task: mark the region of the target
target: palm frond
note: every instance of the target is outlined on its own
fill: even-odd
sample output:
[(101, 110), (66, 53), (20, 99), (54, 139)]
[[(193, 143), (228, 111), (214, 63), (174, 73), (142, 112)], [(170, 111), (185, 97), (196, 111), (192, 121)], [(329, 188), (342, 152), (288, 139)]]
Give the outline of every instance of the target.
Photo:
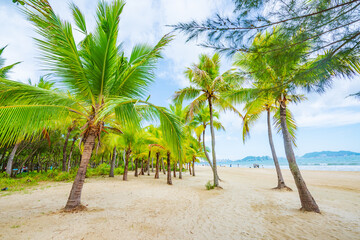
[[(291, 139), (291, 140), (295, 147), (297, 146), (296, 143), (296, 134), (297, 126), (292, 114), (290, 110), (287, 107), (286, 112), (286, 122)], [(275, 114), (273, 118), (274, 120), (274, 126), (277, 131), (277, 133), (281, 133), (281, 127), (280, 112), (280, 108), (278, 108), (278, 110)]]

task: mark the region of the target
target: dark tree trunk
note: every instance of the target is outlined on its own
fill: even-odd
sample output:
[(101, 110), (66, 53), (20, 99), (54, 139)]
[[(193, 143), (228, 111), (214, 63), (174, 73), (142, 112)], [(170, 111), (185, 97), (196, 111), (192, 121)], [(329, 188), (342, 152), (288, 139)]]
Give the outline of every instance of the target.
[(270, 118), (270, 109), (267, 109), (267, 117), (268, 133), (269, 143), (271, 150), (274, 163), (274, 164), (276, 168), (278, 183), (277, 187), (274, 189), (286, 189), (291, 190), (290, 188), (286, 186), (283, 178), (282, 174), (277, 157), (273, 141), (272, 134)]
[(192, 171), (191, 168), (190, 163), (188, 163), (188, 167), (190, 175), (192, 175)]
[(116, 147), (113, 148), (113, 153), (112, 158), (110, 170), (109, 177), (114, 177), (115, 162), (116, 160)]
[(192, 166), (192, 175), (195, 176), (195, 159), (197, 158), (193, 157)]
[(74, 146), (77, 138), (75, 137), (74, 136), (73, 140), (70, 150), (69, 156), (67, 162), (67, 172), (69, 172), (71, 167), (71, 160)]
[(17, 150), (20, 145), (20, 143), (19, 143), (15, 144), (15, 145), (8, 158), (8, 160), (6, 168), (6, 172), (10, 177), (12, 173), (13, 164), (13, 161)]
[(210, 114), (210, 126), (211, 134), (212, 152), (213, 164), (212, 169), (213, 167), (214, 186), (216, 187), (220, 186), (219, 185), (217, 170), (217, 166), (215, 148), (215, 136), (213, 122), (213, 114), (212, 103), (211, 98), (208, 98)]
[(141, 168), (140, 175), (144, 175), (144, 161), (142, 158), (141, 163)]
[(158, 151), (156, 154), (156, 159), (155, 174), (155, 179), (159, 179), (159, 158), (160, 154)]
[(90, 128), (90, 132), (86, 138), (84, 145), (84, 148), (79, 168), (74, 182), (66, 205), (64, 210), (71, 210), (77, 208), (81, 206), (81, 195), (84, 182), (86, 174), (88, 164), (91, 157), (92, 153), (95, 143), (95, 131), (91, 129)]
[(177, 162), (174, 162), (173, 167), (173, 174), (174, 178), (176, 178), (176, 174)]
[(138, 177), (138, 159), (133, 160), (135, 161), (135, 172), (134, 176), (137, 177)]
[(151, 150), (149, 150), (149, 152), (147, 164), (147, 175), (150, 176), (150, 162), (151, 154)]
[(168, 185), (172, 185), (171, 174), (171, 167), (170, 156), (170, 152), (167, 152), (167, 183)]
[(126, 181), (127, 181), (128, 167), (130, 155), (132, 151), (129, 147), (125, 152), (125, 162), (124, 169), (123, 180)]
[(290, 170), (292, 174), (296, 184), (300, 198), (301, 204), (302, 205), (301, 210), (308, 211), (320, 213), (319, 208), (307, 187), (296, 162), (295, 155), (293, 151), (290, 135), (288, 131), (286, 119), (286, 104), (283, 100), (280, 103), (280, 113), (281, 127), (283, 135), (285, 151), (286, 155), (289, 165)]
[(67, 160), (67, 150), (66, 152), (67, 148), (68, 140), (70, 136), (71, 132), (73, 129), (73, 127), (69, 127), (68, 130), (67, 135), (66, 135), (64, 144), (63, 149), (63, 154), (62, 167), (62, 171), (64, 171), (65, 172), (67, 168), (66, 166)]

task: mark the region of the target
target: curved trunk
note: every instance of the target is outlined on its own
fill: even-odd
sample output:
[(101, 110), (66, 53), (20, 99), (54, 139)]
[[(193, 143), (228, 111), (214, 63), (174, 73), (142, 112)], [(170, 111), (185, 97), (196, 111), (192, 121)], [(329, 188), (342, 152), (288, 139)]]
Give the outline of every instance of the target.
[(112, 158), (110, 170), (109, 177), (114, 177), (115, 162), (116, 158), (116, 147), (113, 148), (113, 153)]
[(211, 136), (212, 150), (213, 164), (212, 169), (213, 167), (214, 186), (217, 187), (219, 186), (219, 184), (217, 170), (216, 156), (215, 149), (215, 136), (213, 122), (213, 114), (212, 103), (211, 98), (208, 98), (210, 114), (210, 124)]
[(131, 154), (131, 150), (129, 147), (125, 152), (125, 160), (124, 169), (123, 180), (126, 181), (127, 181), (128, 168), (130, 155)]
[(156, 154), (156, 159), (155, 174), (155, 179), (159, 179), (159, 158), (160, 154), (158, 151)]
[(20, 143), (17, 143), (12, 150), (8, 158), (8, 160), (6, 168), (6, 172), (10, 177), (12, 173), (13, 161), (17, 150), (20, 145)]
[(65, 210), (71, 210), (75, 208), (80, 207), (81, 203), (81, 195), (84, 182), (88, 164), (91, 157), (92, 153), (95, 143), (95, 132), (91, 130), (89, 131), (91, 131), (87, 137), (84, 144), (84, 148), (79, 168), (70, 193), (67, 203), (65, 207)]
[(193, 174), (191, 175), (195, 176), (195, 159), (197, 158), (193, 157), (192, 166), (192, 172)]
[(267, 119), (268, 133), (269, 143), (271, 150), (273, 159), (277, 174), (278, 184), (276, 188), (277, 189), (281, 189), (285, 188), (290, 189), (285, 184), (282, 174), (277, 157), (273, 141), (272, 134), (270, 118), (270, 109), (267, 109)]
[(170, 156), (170, 152), (167, 152), (167, 183), (168, 185), (172, 185), (171, 174), (171, 167)]
[(296, 162), (295, 155), (293, 151), (291, 139), (288, 130), (286, 120), (286, 104), (282, 101), (280, 104), (280, 113), (281, 127), (283, 135), (285, 151), (286, 155), (289, 165), (290, 170), (292, 174), (296, 184), (300, 198), (302, 207), (301, 210), (308, 211), (320, 213), (319, 208), (307, 187)]
[(67, 147), (68, 141), (70, 134), (73, 129), (74, 128), (70, 127), (68, 129), (67, 135), (66, 135), (64, 144), (63, 149), (63, 154), (62, 167), (62, 171), (66, 171), (67, 167), (66, 168), (67, 164), (66, 165), (67, 161)]
[(151, 153), (151, 149), (149, 152), (147, 164), (147, 175), (150, 176), (150, 163)]

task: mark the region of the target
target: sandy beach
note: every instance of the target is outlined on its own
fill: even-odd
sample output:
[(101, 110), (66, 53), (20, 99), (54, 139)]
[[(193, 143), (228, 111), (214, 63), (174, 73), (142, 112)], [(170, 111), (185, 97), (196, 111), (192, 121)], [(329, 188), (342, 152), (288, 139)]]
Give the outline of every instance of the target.
[(173, 179), (173, 186), (166, 185), (166, 176), (161, 173), (159, 181), (150, 176), (142, 176), (136, 178), (130, 173), (128, 182), (122, 182), (120, 175), (112, 179), (107, 177), (101, 178), (87, 179), (83, 191), (82, 202), (88, 206), (88, 211), (75, 213), (63, 213), (59, 211), (65, 205), (72, 183), (51, 183), (38, 186), (25, 192), (16, 192), (5, 196), (0, 194), (0, 239), (360, 239), (360, 172), (343, 172), (303, 171), (303, 175), (311, 192), (319, 204), (322, 214), (299, 212), (300, 204), (296, 189), (289, 171), (284, 170), (284, 175), (287, 185), (296, 191), (290, 192), (271, 190), (276, 184), (275, 169), (219, 168), (222, 189), (207, 191), (204, 186), (207, 181), (211, 179), (211, 170), (207, 167), (196, 167), (196, 178), (186, 173), (183, 180)]

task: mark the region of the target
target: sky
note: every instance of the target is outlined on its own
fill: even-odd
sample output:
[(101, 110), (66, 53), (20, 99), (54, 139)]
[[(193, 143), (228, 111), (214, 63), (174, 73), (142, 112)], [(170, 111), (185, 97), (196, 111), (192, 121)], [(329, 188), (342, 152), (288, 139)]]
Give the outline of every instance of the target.
[[(297, 146), (294, 150), (296, 155), (301, 156), (308, 152), (319, 151), (334, 151), (343, 150), (360, 152), (360, 100), (348, 96), (349, 94), (360, 91), (360, 76), (351, 80), (347, 79), (335, 79), (332, 88), (322, 95), (314, 94), (306, 94), (307, 100), (295, 105), (288, 105), (293, 113), (298, 126), (297, 137)], [(128, 0), (121, 16), (119, 38), (124, 44), (125, 53), (129, 55), (133, 46), (140, 43), (156, 44), (162, 36), (172, 30), (168, 25), (195, 20), (202, 20), (212, 16), (217, 12), (228, 14), (232, 8), (231, 0)], [(22, 61), (9, 75), (12, 80), (27, 82), (29, 78), (35, 83), (45, 72), (41, 71), (37, 50), (32, 37), (36, 36), (34, 30), (17, 8), (10, 0), (0, 0), (0, 47), (8, 45), (3, 55), (6, 59), (6, 64)], [(177, 33), (174, 40), (164, 49), (163, 59), (159, 61), (157, 70), (155, 83), (150, 87), (151, 102), (163, 106), (168, 106), (175, 91), (190, 84), (183, 74), (185, 69), (198, 61), (198, 57), (200, 53), (213, 54), (212, 50), (197, 46), (203, 39), (186, 43), (186, 37)], [(270, 156), (271, 154), (268, 142), (266, 119), (264, 115), (252, 128), (250, 137), (244, 145), (242, 139), (242, 120), (232, 113), (226, 112), (220, 114), (220, 120), (225, 127), (226, 131), (216, 132), (216, 153), (218, 159), (227, 159), (236, 160), (249, 156)], [(88, 29), (93, 29), (97, 0), (74, 0), (84, 14), (88, 25)], [(69, 1), (49, 0), (54, 10), (63, 19), (72, 21), (68, 5)], [(273, 130), (274, 141), (278, 156), (285, 156), (282, 137)], [(225, 71), (230, 68), (232, 59), (223, 57), (221, 70)], [(207, 131), (206, 144), (210, 147), (210, 133)], [(75, 32), (75, 37), (78, 41), (82, 36)], [(242, 106), (237, 106), (240, 111)]]

